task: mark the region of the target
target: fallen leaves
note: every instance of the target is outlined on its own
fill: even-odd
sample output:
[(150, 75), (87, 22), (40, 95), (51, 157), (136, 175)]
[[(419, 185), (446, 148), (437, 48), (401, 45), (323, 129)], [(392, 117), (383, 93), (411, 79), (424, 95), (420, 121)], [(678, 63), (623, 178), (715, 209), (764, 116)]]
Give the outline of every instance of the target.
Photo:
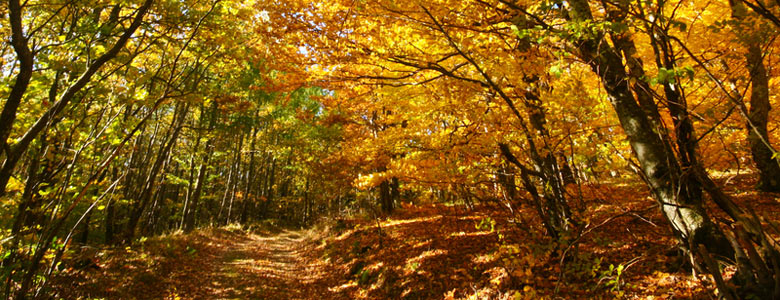
[[(54, 280), (53, 291), (62, 298), (108, 298), (204, 299), (219, 298), (305, 299), (543, 299), (559, 297), (570, 299), (623, 297), (644, 299), (699, 298), (713, 296), (713, 286), (708, 276), (693, 277), (684, 257), (674, 250), (675, 240), (655, 225), (664, 221), (656, 210), (645, 211), (641, 218), (617, 218), (593, 229), (564, 260), (559, 259), (562, 250), (520, 228), (523, 224), (509, 222), (512, 215), (500, 207), (478, 206), (474, 210), (437, 205), (417, 205), (404, 207), (386, 220), (351, 219), (338, 221), (339, 225), (305, 231), (245, 231), (238, 228), (201, 230), (190, 234), (174, 234), (153, 238), (126, 248), (112, 249), (87, 248), (66, 258), (67, 269)], [(607, 212), (633, 210), (646, 206), (646, 201), (634, 186), (627, 185), (611, 189), (610, 198), (586, 199), (590, 222), (600, 224), (612, 216)], [(773, 198), (757, 199), (744, 197), (740, 200), (751, 201), (762, 211), (773, 214)], [(75, 268), (77, 261), (90, 261), (94, 267)], [(522, 208), (515, 213), (533, 215)], [(742, 185), (751, 181), (734, 180)], [(733, 270), (725, 270), (725, 275), (729, 277)]]

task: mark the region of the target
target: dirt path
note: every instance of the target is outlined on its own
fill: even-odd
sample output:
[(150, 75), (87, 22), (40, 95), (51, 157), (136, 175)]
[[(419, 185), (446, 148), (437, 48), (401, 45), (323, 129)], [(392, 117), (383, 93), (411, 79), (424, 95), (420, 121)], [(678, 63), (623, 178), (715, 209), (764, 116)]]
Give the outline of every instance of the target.
[[(278, 234), (267, 236), (251, 234), (236, 237), (239, 239), (228, 239), (225, 244), (215, 246), (214, 260), (208, 263), (210, 271), (206, 274), (200, 272), (190, 273), (191, 276), (207, 276), (206, 298), (211, 299), (331, 299), (340, 297), (327, 289), (327, 277), (331, 275), (327, 265), (307, 252), (307, 243), (304, 232), (294, 231), (284, 231)], [(186, 275), (184, 281), (204, 281)]]
[(330, 294), (326, 286), (321, 284), (326, 274), (327, 266), (317, 260), (307, 256), (305, 252), (306, 245), (303, 233), (295, 231), (285, 231), (279, 234), (264, 237), (252, 234), (246, 236), (246, 239), (228, 247), (228, 251), (221, 251), (217, 264), (212, 264), (211, 281), (208, 289), (214, 298), (233, 299), (315, 299)]
[(53, 285), (53, 294), (66, 299), (264, 299), (270, 300), (283, 299), (350, 299), (343, 293), (333, 291), (328, 287), (341, 276), (331, 266), (320, 259), (305, 231), (287, 231), (259, 234), (237, 230), (209, 229), (190, 234), (161, 237), (131, 248), (82, 253), (74, 261), (87, 259), (98, 263), (94, 267), (86, 269), (68, 269)]

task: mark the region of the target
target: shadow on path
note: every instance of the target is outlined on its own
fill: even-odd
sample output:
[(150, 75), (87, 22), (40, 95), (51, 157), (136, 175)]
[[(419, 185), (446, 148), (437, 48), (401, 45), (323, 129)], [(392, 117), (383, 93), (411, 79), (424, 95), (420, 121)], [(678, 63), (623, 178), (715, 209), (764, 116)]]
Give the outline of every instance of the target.
[[(213, 261), (205, 262), (211, 271), (207, 274), (190, 274), (194, 276), (207, 276), (208, 280), (183, 276), (182, 280), (202, 281), (206, 286), (204, 298), (215, 299), (326, 299), (339, 298), (339, 296), (330, 292), (327, 287), (327, 265), (317, 259), (308, 257), (305, 251), (307, 244), (303, 233), (295, 231), (285, 231), (271, 236), (261, 236), (253, 234), (238, 235), (227, 233), (228, 239), (218, 239), (220, 245), (213, 245), (219, 250), (215, 253)], [(178, 289), (183, 297), (187, 297), (185, 290)]]
[(69, 266), (80, 260), (95, 261), (95, 267), (86, 269), (68, 268), (56, 278), (52, 284), (51, 296), (55, 298), (72, 299), (267, 299), (271, 300), (304, 299), (349, 299), (345, 292), (330, 291), (328, 287), (339, 275), (312, 250), (314, 246), (307, 236), (306, 232), (286, 231), (261, 235), (244, 231), (219, 228), (201, 230), (188, 234), (179, 234), (157, 237), (127, 248), (84, 251), (71, 259)]

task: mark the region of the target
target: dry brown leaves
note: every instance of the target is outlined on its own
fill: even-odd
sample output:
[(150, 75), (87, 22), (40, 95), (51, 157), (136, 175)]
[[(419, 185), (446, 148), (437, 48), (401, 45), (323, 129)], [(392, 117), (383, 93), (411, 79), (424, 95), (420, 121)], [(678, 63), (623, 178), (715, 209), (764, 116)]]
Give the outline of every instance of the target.
[[(606, 186), (584, 186), (579, 242), (574, 247), (557, 247), (541, 234), (532, 209), (521, 206), (512, 213), (501, 205), (485, 205), (469, 210), (459, 206), (429, 205), (406, 205), (394, 214), (381, 220), (344, 220), (327, 230), (293, 231), (257, 234), (240, 230), (215, 229), (158, 237), (125, 249), (85, 249), (67, 261), (69, 267), (53, 283), (53, 293), (62, 298), (152, 299), (467, 299), (611, 298), (656, 299), (708, 299), (714, 297), (712, 284), (707, 275), (692, 276), (690, 265), (678, 251), (664, 221), (643, 187), (635, 183), (613, 182)], [(775, 195), (752, 192), (752, 177), (742, 176), (729, 181), (728, 191), (743, 204), (776, 222), (780, 216)], [(90, 268), (76, 268), (77, 263), (86, 259), (95, 263)]]

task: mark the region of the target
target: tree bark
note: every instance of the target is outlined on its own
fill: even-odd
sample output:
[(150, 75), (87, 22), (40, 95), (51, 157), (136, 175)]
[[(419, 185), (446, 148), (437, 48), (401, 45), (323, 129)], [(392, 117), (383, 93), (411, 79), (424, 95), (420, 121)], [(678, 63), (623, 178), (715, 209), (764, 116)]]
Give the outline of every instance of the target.
[[(728, 243), (722, 235), (712, 223), (702, 206), (702, 198), (694, 199), (689, 198), (684, 194), (677, 194), (681, 185), (687, 185), (688, 181), (681, 181), (681, 170), (674, 153), (670, 152), (657, 132), (647, 114), (638, 104), (630, 88), (622, 58), (615, 49), (606, 42), (603, 33), (596, 33), (596, 37), (588, 38), (575, 41), (581, 59), (587, 63), (600, 78), (607, 92), (609, 101), (615, 111), (650, 187), (664, 214), (679, 237), (689, 245), (705, 245), (710, 252), (730, 256)], [(576, 0), (571, 2), (570, 16), (576, 21), (592, 20), (589, 4), (584, 0)]]
[(34, 55), (31, 51), (28, 45), (28, 38), (24, 36), (24, 30), (22, 22), (22, 7), (19, 0), (9, 0), (8, 7), (9, 20), (11, 28), (11, 45), (16, 53), (19, 64), (19, 70), (14, 83), (0, 115), (0, 151), (5, 152), (7, 158), (7, 141), (15, 121), (18, 108), (28, 87), (33, 73)]
[[(763, 60), (761, 32), (751, 32), (752, 24), (745, 26), (740, 25), (735, 26), (742, 43), (748, 50), (745, 56), (751, 82), (750, 103), (746, 125), (748, 134), (747, 139), (755, 165), (759, 172), (758, 190), (772, 192), (780, 192), (780, 165), (774, 156), (775, 151), (770, 142), (767, 129), (769, 114), (771, 107), (769, 100), (769, 76)], [(747, 10), (740, 1), (731, 1), (732, 18), (740, 22), (745, 22), (748, 15)]]

